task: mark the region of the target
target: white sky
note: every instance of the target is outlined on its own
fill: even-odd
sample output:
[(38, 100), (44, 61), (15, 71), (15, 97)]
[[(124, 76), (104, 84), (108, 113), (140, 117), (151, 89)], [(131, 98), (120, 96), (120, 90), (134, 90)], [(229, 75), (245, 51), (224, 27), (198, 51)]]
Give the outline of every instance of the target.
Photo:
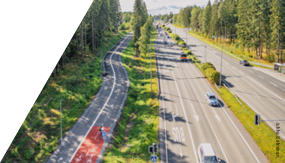
[[(148, 14), (155, 15), (160, 14), (164, 14), (172, 12), (175, 14), (179, 13), (179, 10), (182, 8), (196, 4), (198, 6), (206, 6), (208, 1), (209, 0), (144, 0), (144, 1), (146, 4), (148, 12)], [(122, 12), (131, 11), (133, 11), (134, 0), (120, 0), (120, 1)], [(212, 5), (214, 1), (214, 0), (210, 0), (211, 2)]]

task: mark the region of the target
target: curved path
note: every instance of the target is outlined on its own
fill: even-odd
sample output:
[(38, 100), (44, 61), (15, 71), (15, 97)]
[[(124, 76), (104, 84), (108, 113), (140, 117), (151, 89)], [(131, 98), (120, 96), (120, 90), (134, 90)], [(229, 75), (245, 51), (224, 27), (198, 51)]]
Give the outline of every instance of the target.
[[(126, 98), (129, 84), (127, 73), (121, 62), (121, 54), (127, 46), (132, 37), (131, 32), (122, 38), (105, 56), (104, 60), (107, 74), (104, 80), (99, 92), (75, 125), (64, 138), (64, 140), (48, 161), (48, 163), (66, 163), (70, 162), (75, 163), (91, 163), (100, 162), (105, 148), (109, 141), (117, 120), (119, 117)], [(103, 125), (107, 134), (107, 140), (100, 138), (99, 128), (102, 124)]]

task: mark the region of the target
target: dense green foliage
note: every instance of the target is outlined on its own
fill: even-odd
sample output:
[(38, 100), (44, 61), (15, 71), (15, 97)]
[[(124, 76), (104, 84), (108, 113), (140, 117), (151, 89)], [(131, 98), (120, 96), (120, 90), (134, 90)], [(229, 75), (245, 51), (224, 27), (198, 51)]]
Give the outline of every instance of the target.
[[(44, 87), (19, 130), (4, 157), (3, 162), (19, 162), (23, 163), (42, 162), (53, 153), (59, 144), (60, 134), (60, 120), (59, 115), (60, 99), (63, 99), (62, 106), (63, 115), (62, 119), (63, 123), (63, 134), (70, 130), (80, 116), (85, 110), (99, 89), (103, 80), (100, 76), (102, 72), (101, 67), (101, 53), (103, 55), (117, 43), (127, 32), (125, 31), (117, 31), (117, 25), (119, 10), (118, 0), (108, 0), (103, 2), (102, 0), (94, 0), (75, 34), (72, 38), (57, 66), (56, 75), (50, 77)], [(92, 49), (92, 39), (96, 46), (94, 53), (89, 49)], [(84, 54), (79, 52), (82, 46)], [(101, 14), (98, 12), (104, 12), (108, 16)], [(100, 18), (109, 20), (107, 21), (101, 21)], [(106, 24), (101, 27), (101, 23)], [(93, 25), (93, 33), (92, 30), (92, 23)], [(78, 37), (80, 35), (83, 37)]]
[[(252, 52), (251, 57), (271, 62), (276, 61), (280, 62), (283, 54), (283, 61), (285, 60), (284, 56), (285, 40), (285, 0), (225, 0), (221, 1), (215, 0), (212, 6), (209, 0), (207, 6), (203, 8), (196, 6), (189, 6), (181, 9), (179, 13), (173, 15), (173, 23), (184, 28), (189, 28), (194, 32), (199, 34), (207, 38), (215, 37), (217, 41), (221, 42), (222, 38), (226, 38), (226, 42), (230, 44), (234, 44), (238, 47), (247, 49), (248, 53)], [(166, 20), (165, 17), (168, 17), (168, 14), (158, 16), (154, 16), (155, 19)], [(276, 58), (273, 56), (276, 55)]]
[[(154, 142), (158, 142), (158, 126), (159, 122), (158, 118), (159, 108), (159, 104), (157, 100), (158, 89), (158, 85), (156, 76), (154, 44), (156, 33), (154, 28), (152, 25), (152, 33), (153, 37), (151, 38), (152, 50), (152, 59), (143, 57), (136, 57), (134, 46), (132, 48), (133, 38), (122, 54), (122, 61), (123, 65), (127, 71), (129, 78), (130, 84), (124, 108), (122, 112), (120, 120), (117, 124), (115, 130), (116, 134), (113, 143), (111, 143), (109, 148), (107, 148), (103, 158), (103, 162), (114, 163), (128, 163), (149, 162), (150, 154), (148, 151), (148, 146)], [(150, 60), (152, 63), (152, 92), (150, 88), (150, 81), (151, 83), (149, 66)], [(132, 125), (129, 132), (125, 132), (128, 125)]]

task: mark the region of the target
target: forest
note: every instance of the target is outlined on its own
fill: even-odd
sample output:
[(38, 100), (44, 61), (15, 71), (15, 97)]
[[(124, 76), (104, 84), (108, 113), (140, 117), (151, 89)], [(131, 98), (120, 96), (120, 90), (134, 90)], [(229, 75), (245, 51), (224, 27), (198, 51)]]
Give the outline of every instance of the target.
[(241, 49), (245, 49), (245, 52), (253, 58), (270, 62), (285, 62), (285, 56), (284, 52), (285, 42), (285, 0), (215, 0), (213, 4), (209, 1), (205, 7), (194, 6), (190, 6), (180, 9), (178, 14), (171, 13), (163, 15), (158, 15), (154, 16), (154, 19), (158, 19), (173, 23), (184, 28), (188, 28), (195, 33), (203, 36), (206, 38), (211, 38), (215, 35), (215, 41), (219, 42), (222, 38), (226, 37), (227, 44), (230, 44)]

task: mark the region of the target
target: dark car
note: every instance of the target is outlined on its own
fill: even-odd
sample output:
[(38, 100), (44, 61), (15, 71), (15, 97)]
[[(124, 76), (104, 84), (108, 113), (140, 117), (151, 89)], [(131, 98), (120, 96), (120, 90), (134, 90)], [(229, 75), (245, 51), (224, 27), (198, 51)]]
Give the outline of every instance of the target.
[(167, 37), (168, 38), (170, 38), (169, 34)]
[(164, 44), (167, 44), (167, 41), (165, 39)]
[(182, 52), (181, 51), (181, 56), (180, 57), (181, 61), (187, 61), (187, 55)]
[(241, 60), (240, 63), (241, 64), (244, 66), (249, 66), (249, 62), (246, 60)]

